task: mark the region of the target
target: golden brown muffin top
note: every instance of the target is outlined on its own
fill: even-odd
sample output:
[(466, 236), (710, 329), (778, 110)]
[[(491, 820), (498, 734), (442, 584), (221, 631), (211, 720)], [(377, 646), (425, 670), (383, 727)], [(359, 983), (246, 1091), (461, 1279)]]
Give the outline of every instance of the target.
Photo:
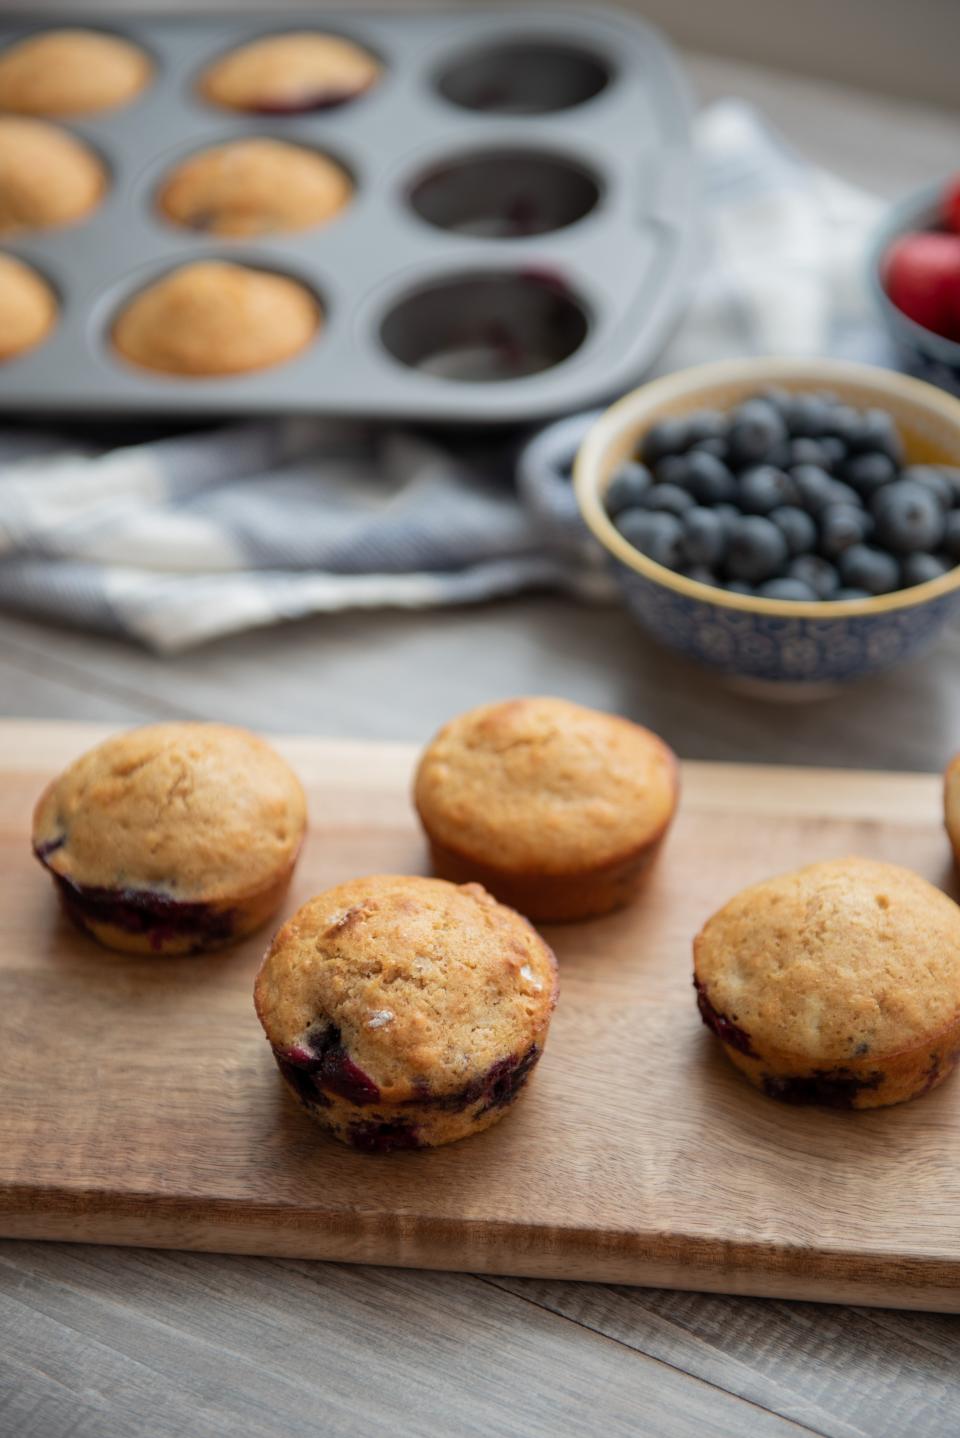
[(306, 824), (306, 802), (298, 778), (267, 742), (244, 730), (214, 723), (169, 722), (117, 734), (76, 759), (43, 793), (34, 812), (33, 842), (50, 870), (84, 886), (156, 891), (187, 902), (242, 899), (272, 884), (296, 859)]
[(153, 67), (142, 50), (117, 36), (79, 29), (60, 29), (43, 32), (16, 43), (0, 54), (0, 109), (28, 115), (53, 116), (90, 113), (128, 103), (149, 83)]
[(0, 116), (0, 234), (8, 234), (24, 228), (38, 228), (63, 225), (81, 218), (98, 204), (106, 188), (106, 173), (100, 160), (86, 145), (61, 128), (38, 120)]
[(225, 375), (271, 366), (293, 357), (311, 342), (321, 324), (321, 313), (313, 295), (303, 286), (286, 276), (219, 261), (201, 261), (183, 266), (141, 291), (130, 301), (114, 324), (113, 337), (117, 349), (129, 360), (144, 367), (168, 373), (199, 376)]
[(334, 1023), (351, 1060), (375, 1081), (387, 1102), (422, 1094), (425, 1083), (433, 1094), (453, 1091), (509, 1054), (523, 1055), (534, 1041), (542, 1041), (556, 998), (556, 962), (551, 951), (525, 919), (497, 902), (479, 884), (458, 885), (424, 877), (374, 876), (342, 884), (308, 901), (278, 932), (261, 966), (254, 991), (257, 1011), (271, 1044), (281, 1051), (302, 1045), (310, 1028)]
[(814, 864), (744, 889), (710, 919), (694, 942), (695, 973), (715, 1010), (745, 1031), (756, 1050), (802, 1060), (812, 1067), (828, 1067), (868, 1053), (880, 1058), (913, 1046), (950, 1025), (960, 1013), (960, 906), (928, 882), (902, 867), (859, 857)]
[(347, 39), (304, 30), (259, 39), (228, 53), (206, 70), (200, 80), (200, 91), (207, 100), (229, 108), (264, 112), (321, 108), (351, 99), (375, 83), (382, 68), (370, 53)]
[(176, 224), (217, 234), (240, 237), (301, 230), (328, 221), (348, 203), (354, 186), (345, 171), (333, 161), (313, 150), (271, 139), (257, 138), (235, 141), (203, 151), (178, 165), (163, 185), (159, 198), (160, 210)]
[(460, 715), (445, 726), (424, 751), (415, 779), (414, 800), (431, 838), (465, 856), (514, 872), (565, 874), (600, 867), (646, 845), (661, 833), (673, 814), (677, 793), (676, 758), (655, 734), (627, 720), (556, 698), (519, 698), (485, 706)]
[(49, 332), (57, 319), (57, 303), (51, 288), (38, 274), (19, 260), (7, 255), (0, 255), (0, 360), (9, 359), (39, 343)]

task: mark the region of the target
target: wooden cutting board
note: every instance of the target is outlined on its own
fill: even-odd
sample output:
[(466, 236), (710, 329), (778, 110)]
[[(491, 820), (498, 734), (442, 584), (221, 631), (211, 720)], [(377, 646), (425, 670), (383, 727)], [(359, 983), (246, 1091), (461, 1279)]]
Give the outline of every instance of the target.
[[(561, 997), (545, 1056), (525, 1098), (504, 1122), (480, 1136), (435, 1152), (360, 1156), (328, 1140), (286, 1094), (254, 1015), (250, 989), (267, 934), (212, 958), (142, 959), (109, 954), (75, 932), (59, 917), (51, 885), (28, 852), (31, 804), (48, 776), (105, 732), (88, 726), (5, 723), (0, 731), (0, 1233), (9, 1236), (309, 1257), (960, 1311), (960, 1077), (915, 1104), (861, 1114), (782, 1107), (754, 1091), (730, 1068), (698, 1019), (691, 988), (691, 937), (711, 911), (743, 884), (800, 863), (855, 852), (907, 863), (935, 882), (952, 885), (936, 777), (687, 764), (680, 817), (642, 905), (605, 920), (545, 930), (561, 961)], [(319, 889), (361, 873), (423, 871), (424, 851), (408, 800), (413, 748), (310, 740), (278, 742), (308, 786), (312, 827), (286, 913)]]

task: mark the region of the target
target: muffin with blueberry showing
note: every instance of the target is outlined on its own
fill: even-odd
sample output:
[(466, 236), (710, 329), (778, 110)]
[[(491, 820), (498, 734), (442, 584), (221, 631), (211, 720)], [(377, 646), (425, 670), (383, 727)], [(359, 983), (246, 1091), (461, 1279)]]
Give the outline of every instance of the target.
[(902, 441), (891, 415), (880, 409), (858, 410), (829, 394), (795, 393), (773, 389), (746, 400), (729, 413), (707, 410), (659, 421), (643, 435), (636, 455), (613, 476), (605, 496), (606, 511), (622, 536), (646, 557), (692, 580), (737, 594), (800, 602), (862, 600), (936, 580), (960, 562), (960, 470), (940, 465), (906, 463)]

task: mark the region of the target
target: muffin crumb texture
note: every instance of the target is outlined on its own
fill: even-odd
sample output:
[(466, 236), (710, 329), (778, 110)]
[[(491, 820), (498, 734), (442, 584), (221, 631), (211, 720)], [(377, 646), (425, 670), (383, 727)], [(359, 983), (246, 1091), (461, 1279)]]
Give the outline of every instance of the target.
[(145, 727), (115, 736), (80, 757), (42, 794), (34, 814), (33, 845), (36, 856), (53, 877), (69, 917), (108, 946), (136, 952), (187, 952), (236, 940), (262, 923), (277, 906), (289, 882), (304, 835), (306, 812), (302, 788), (290, 769), (266, 742), (243, 730), (217, 724), (171, 723)]
[(501, 898), (538, 920), (578, 918), (605, 912), (632, 899), (671, 822), (677, 802), (677, 765), (672, 751), (653, 733), (628, 721), (557, 698), (537, 697), (512, 700), (469, 711), (445, 726), (425, 750), (415, 780), (415, 803), (430, 841), (436, 872), (455, 880), (477, 878)]
[(349, 203), (353, 183), (340, 165), (316, 151), (266, 137), (237, 141), (202, 151), (177, 165), (160, 191), (159, 208), (166, 218), (180, 226), (219, 235), (242, 237), (303, 230), (329, 221)]
[(356, 98), (378, 81), (381, 69), (374, 57), (355, 43), (337, 36), (305, 31), (266, 37), (231, 51), (207, 69), (200, 81), (201, 94), (209, 101), (228, 108), (263, 114), (296, 114), (332, 108)]
[(202, 261), (183, 266), (143, 290), (128, 303), (115, 323), (113, 337), (118, 351), (127, 359), (141, 367), (184, 376), (224, 376), (268, 367), (292, 358), (310, 344), (322, 323), (319, 307), (310, 292), (296, 281), (282, 275), (219, 261)]
[(960, 909), (948, 896), (908, 870), (879, 861), (851, 858), (812, 865), (743, 890), (707, 922), (694, 944), (695, 985), (701, 1018), (721, 1041), (730, 1060), (766, 1094), (794, 1104), (813, 1103), (843, 1108), (864, 1108), (896, 1103), (925, 1093), (948, 1077), (960, 1055)]
[(39, 116), (63, 116), (88, 114), (130, 103), (149, 83), (153, 66), (142, 50), (122, 38), (97, 31), (61, 28), (27, 37), (0, 53), (0, 110)]
[(0, 361), (11, 359), (36, 345), (44, 339), (56, 323), (57, 303), (50, 286), (31, 268), (11, 256), (0, 254)]
[(477, 884), (458, 887), (441, 880), (398, 876), (376, 876), (345, 883), (310, 900), (278, 932), (258, 974), (255, 993), (256, 1008), (283, 1078), (313, 1117), (340, 1139), (365, 1152), (436, 1146), (483, 1130), (500, 1119), (519, 1094), (542, 1052), (557, 991), (556, 962), (549, 948), (524, 919), (498, 903)]
[(89, 147), (62, 128), (39, 120), (0, 116), (0, 235), (8, 236), (24, 230), (58, 227), (80, 221), (98, 205), (106, 189), (106, 174), (102, 163)]

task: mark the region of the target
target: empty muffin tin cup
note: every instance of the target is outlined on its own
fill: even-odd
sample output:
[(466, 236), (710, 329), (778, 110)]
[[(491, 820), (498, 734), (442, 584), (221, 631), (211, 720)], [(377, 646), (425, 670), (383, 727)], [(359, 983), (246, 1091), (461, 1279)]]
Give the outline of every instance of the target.
[(393, 307), (381, 324), (381, 343), (400, 364), (438, 378), (464, 382), (499, 382), (536, 374), (560, 364), (578, 349), (587, 335), (589, 324), (585, 307), (565, 286), (547, 276), (505, 273), (450, 278), (412, 290)]
[(546, 234), (571, 225), (592, 212), (600, 198), (600, 184), (587, 168), (556, 154), (521, 150), (494, 150), (455, 158), (431, 167), (416, 178), (409, 192), (410, 205), (418, 216), (438, 229), (480, 238), (507, 239)]
[(597, 55), (575, 45), (532, 39), (492, 45), (472, 52), (447, 65), (436, 78), (437, 89), (444, 98), (461, 108), (505, 115), (525, 115), (546, 114), (571, 108), (592, 99), (606, 88), (612, 76), (612, 67)]

